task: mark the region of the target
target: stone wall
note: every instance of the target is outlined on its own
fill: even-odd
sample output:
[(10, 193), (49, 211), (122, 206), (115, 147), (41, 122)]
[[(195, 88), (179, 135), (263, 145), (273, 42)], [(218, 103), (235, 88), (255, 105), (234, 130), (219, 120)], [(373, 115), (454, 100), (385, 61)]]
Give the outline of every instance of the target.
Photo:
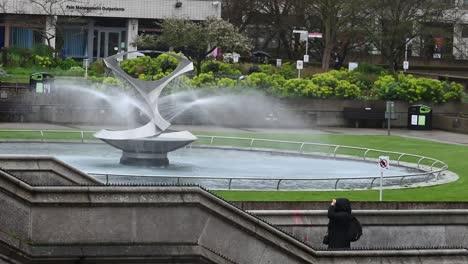
[[(214, 125), (232, 127), (249, 127), (302, 128), (325, 127), (330, 126), (369, 127), (384, 128), (387, 124), (384, 120), (376, 121), (362, 121), (346, 120), (343, 116), (343, 108), (369, 109), (384, 112), (386, 101), (330, 100), (306, 99), (289, 99), (269, 98), (257, 95), (249, 95), (233, 98), (219, 98), (217, 103), (199, 104), (189, 108), (171, 120), (171, 124), (184, 125)], [(71, 95), (62, 91), (48, 94), (37, 94), (26, 89), (0, 88), (0, 92), (7, 93), (8, 97), (0, 100), (0, 102), (21, 102), (32, 106), (32, 111), (16, 119), (28, 122), (47, 122), (63, 124), (77, 124), (114, 125), (134, 127), (141, 119), (137, 110), (125, 109), (116, 109), (116, 105), (109, 104), (109, 98), (97, 98), (91, 94), (80, 92)], [(451, 102), (442, 105), (428, 104), (433, 110), (433, 128), (464, 133), (468, 133), (466, 117), (468, 113), (468, 104), (456, 103)], [(395, 101), (395, 120), (391, 121), (391, 127), (406, 127), (408, 119), (408, 108), (411, 104), (405, 102)], [(6, 113), (0, 113), (1, 120), (8, 121), (5, 117)]]

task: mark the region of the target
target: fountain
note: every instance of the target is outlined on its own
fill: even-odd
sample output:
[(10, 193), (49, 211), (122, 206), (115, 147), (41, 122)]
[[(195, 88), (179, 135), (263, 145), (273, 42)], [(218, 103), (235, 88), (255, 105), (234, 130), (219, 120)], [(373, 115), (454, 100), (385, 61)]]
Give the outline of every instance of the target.
[[(122, 78), (135, 88), (144, 100), (145, 113), (149, 116), (149, 121), (144, 125), (133, 129), (116, 131), (106, 129), (96, 132), (94, 136), (114, 147), (123, 151), (120, 161), (121, 164), (138, 165), (165, 166), (169, 164), (167, 153), (185, 146), (198, 139), (194, 135), (187, 131), (175, 131), (169, 130), (170, 123), (161, 116), (158, 106), (158, 100), (161, 93), (164, 88), (171, 80), (184, 73), (193, 70), (193, 63), (187, 59), (175, 54), (156, 51), (131, 51), (117, 54), (104, 59), (105, 65), (117, 76)], [(176, 69), (167, 76), (161, 79), (153, 81), (144, 81), (134, 78), (128, 74), (120, 67), (119, 62), (123, 57), (133, 53), (140, 54), (152, 53), (167, 54), (177, 59), (179, 63)]]

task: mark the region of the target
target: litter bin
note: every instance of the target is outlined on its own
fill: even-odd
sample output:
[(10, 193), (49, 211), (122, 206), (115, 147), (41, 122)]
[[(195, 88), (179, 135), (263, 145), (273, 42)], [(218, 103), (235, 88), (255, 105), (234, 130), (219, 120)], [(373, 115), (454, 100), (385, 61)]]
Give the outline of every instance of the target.
[(432, 109), (429, 107), (425, 105), (413, 105), (408, 108), (408, 127), (409, 129), (420, 130), (431, 130), (432, 128)]
[(31, 91), (35, 91), (37, 93), (49, 93), (53, 90), (54, 80), (54, 76), (46, 72), (35, 72), (37, 73), (32, 73), (30, 76), (30, 87)]

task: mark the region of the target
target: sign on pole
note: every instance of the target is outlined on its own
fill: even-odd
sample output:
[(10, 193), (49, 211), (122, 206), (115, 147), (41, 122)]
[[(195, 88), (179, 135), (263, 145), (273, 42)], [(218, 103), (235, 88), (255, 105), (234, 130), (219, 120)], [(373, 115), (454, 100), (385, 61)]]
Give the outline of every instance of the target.
[(296, 67), (298, 71), (298, 78), (302, 78), (300, 76), (300, 73), (303, 68), (303, 62), (302, 60), (298, 60), (296, 66)]
[(277, 67), (281, 67), (282, 63), (282, 59), (276, 59), (276, 65)]
[(303, 69), (303, 61), (302, 60), (298, 60), (296, 66), (297, 69), (299, 70)]
[(88, 76), (88, 75), (89, 59), (83, 59), (83, 66), (85, 69), (85, 76), (83, 77), (87, 78)]
[(304, 55), (304, 60), (303, 61), (307, 63), (309, 62), (309, 55)]
[(405, 71), (409, 69), (409, 61), (404, 61), (403, 64), (403, 68)]
[(318, 32), (309, 32), (308, 35), (309, 38), (322, 38), (322, 33)]
[(379, 196), (379, 200), (382, 201), (383, 199), (383, 172), (389, 169), (390, 161), (388, 156), (379, 156), (378, 163), (380, 170), (381, 173), (380, 178), (380, 185)]
[(379, 165), (380, 169), (382, 172), (388, 170), (389, 168), (389, 157), (387, 156), (379, 156)]

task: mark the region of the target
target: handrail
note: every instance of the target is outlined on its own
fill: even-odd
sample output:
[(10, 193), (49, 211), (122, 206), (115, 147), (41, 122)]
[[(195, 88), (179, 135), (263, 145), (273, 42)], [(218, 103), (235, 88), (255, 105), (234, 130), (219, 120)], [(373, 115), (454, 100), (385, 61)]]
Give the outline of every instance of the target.
[[(397, 165), (400, 165), (404, 157), (417, 159), (417, 162), (405, 164), (408, 167), (424, 171), (419, 173), (414, 173), (395, 176), (385, 176), (384, 179), (400, 178), (399, 185), (401, 186), (405, 178), (426, 176), (427, 181), (431, 176), (438, 180), (442, 172), (448, 169), (448, 164), (436, 159), (413, 154), (367, 148), (329, 144), (280, 140), (251, 138), (245, 137), (212, 136), (202, 135), (195, 135), (199, 138), (204, 139), (209, 139), (209, 144), (214, 145), (215, 139), (231, 139), (243, 141), (247, 141), (250, 149), (255, 148), (254, 144), (257, 142), (277, 143), (299, 145), (298, 149), (291, 148), (289, 151), (295, 151), (299, 154), (315, 154), (320, 153), (329, 154), (333, 154), (333, 158), (337, 158), (339, 151), (354, 150), (359, 150), (363, 152), (362, 157), (363, 160), (371, 160), (368, 156), (369, 152), (374, 152), (387, 155), (397, 155)], [(321, 178), (277, 178), (233, 177), (197, 176), (152, 175), (145, 176), (137, 175), (119, 175), (91, 173), (91, 175), (101, 176), (106, 175), (106, 183), (109, 183), (109, 176), (120, 177), (118, 176), (133, 177), (150, 177), (175, 178), (179, 183), (181, 179), (189, 178), (196, 179), (207, 179), (214, 180), (221, 179), (229, 181), (228, 190), (232, 190), (232, 180), (252, 180), (275, 181), (277, 190), (280, 190), (281, 183), (292, 180), (301, 181), (335, 181), (334, 185), (334, 189), (338, 189), (338, 185), (339, 181), (372, 179), (368, 188), (373, 188), (373, 183), (378, 177), (373, 176), (365, 177), (343, 178), (329, 178), (325, 179)], [(0, 130), (0, 132), (39, 132), (41, 136), (40, 142), (46, 142), (45, 137), (45, 133), (49, 132), (68, 133), (79, 133), (81, 141), (84, 144), (84, 133), (93, 133), (96, 131), (56, 130)], [(330, 147), (330, 152), (323, 151), (321, 152), (308, 152), (304, 151), (304, 146)], [(425, 166), (421, 163), (426, 160), (431, 163)], [(424, 167), (429, 167), (430, 169), (424, 170)], [(436, 167), (437, 163), (441, 166)], [(413, 168), (409, 165), (415, 165)], [(188, 147), (192, 147), (192, 144)]]

